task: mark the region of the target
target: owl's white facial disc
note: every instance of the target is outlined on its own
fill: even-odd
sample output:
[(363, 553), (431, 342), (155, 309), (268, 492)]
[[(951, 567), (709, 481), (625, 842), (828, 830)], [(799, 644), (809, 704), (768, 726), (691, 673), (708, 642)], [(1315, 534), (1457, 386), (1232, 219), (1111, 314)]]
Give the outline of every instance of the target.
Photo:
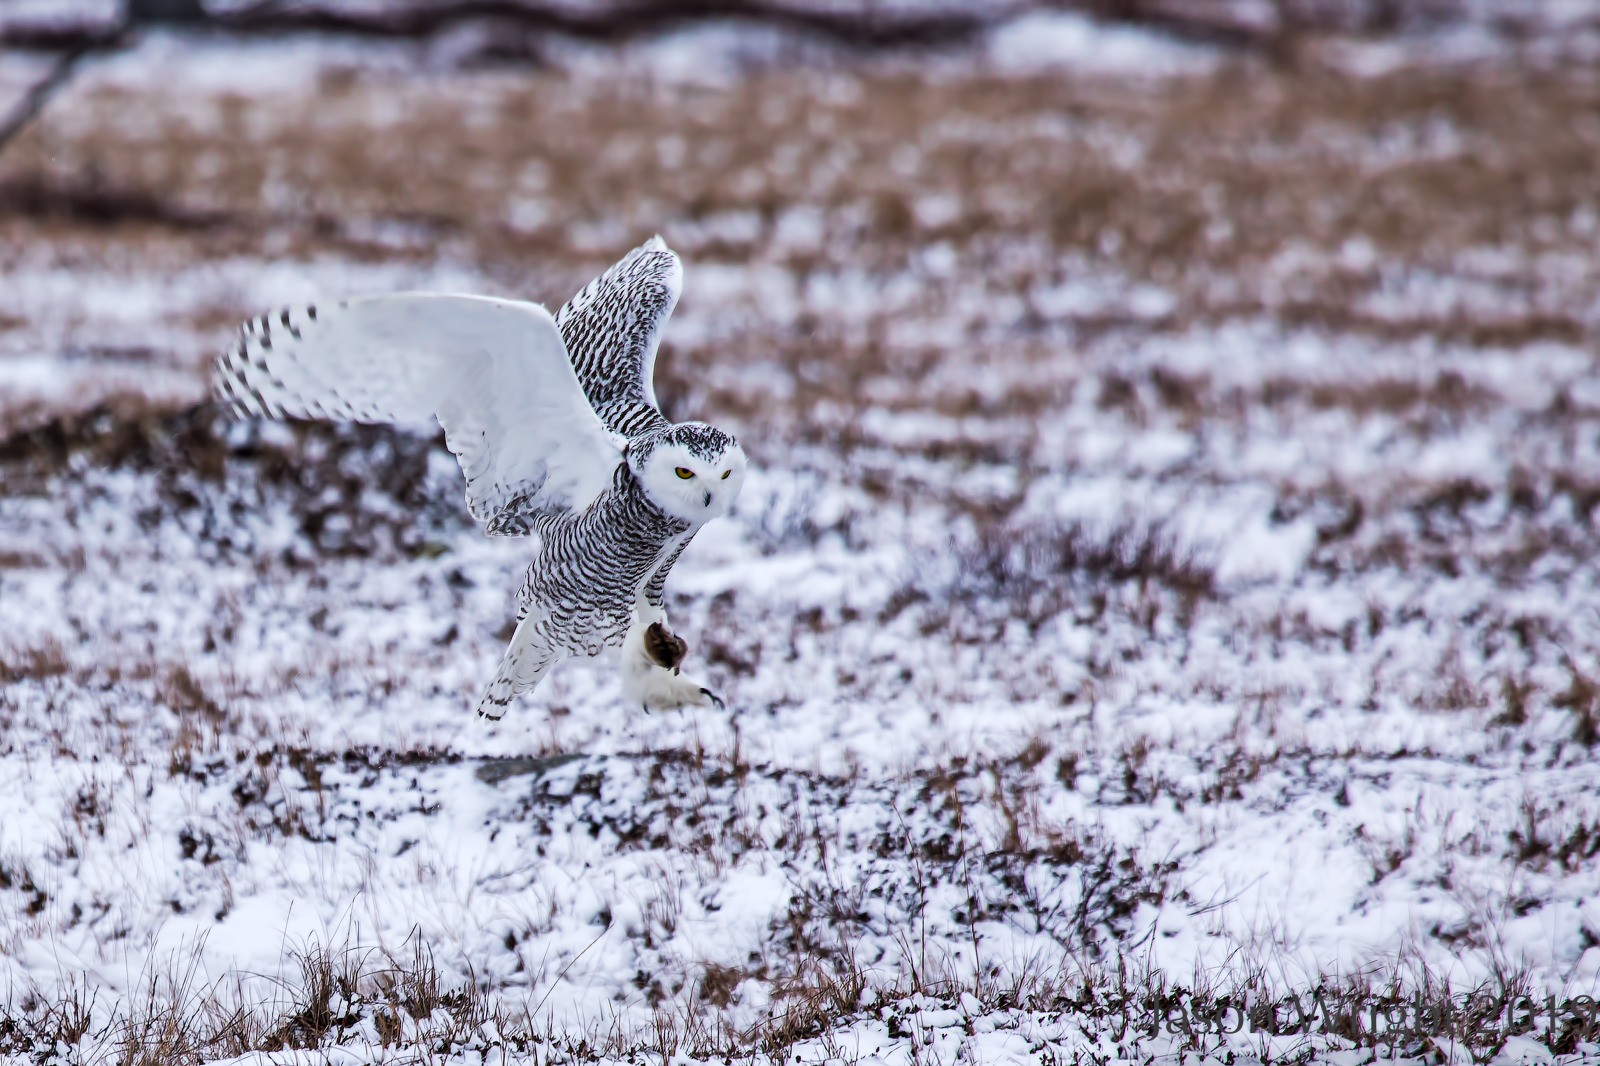
[(746, 467), (746, 458), (741, 448), (730, 435), (701, 423), (684, 423), (675, 426), (639, 456), (630, 449), (628, 461), (647, 496), (668, 514), (697, 526), (726, 513), (742, 488)]

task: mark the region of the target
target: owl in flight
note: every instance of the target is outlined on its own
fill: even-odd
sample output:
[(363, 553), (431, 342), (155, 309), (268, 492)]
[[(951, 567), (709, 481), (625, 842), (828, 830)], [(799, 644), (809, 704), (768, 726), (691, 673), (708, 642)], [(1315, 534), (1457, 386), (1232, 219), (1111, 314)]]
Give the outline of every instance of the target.
[(216, 392), (242, 415), (414, 423), (436, 418), (465, 475), (467, 507), (490, 535), (531, 535), (538, 539), (534, 558), (518, 596), (518, 623), (495, 676), (477, 705), (478, 714), (497, 720), (516, 696), (533, 689), (555, 661), (619, 648), (625, 693), (648, 710), (722, 703), (710, 690), (678, 673), (687, 646), (668, 626), (662, 587), (673, 564), (702, 524), (725, 513), (740, 492), (747, 459), (733, 436), (702, 422), (669, 423), (658, 408), (651, 380), (660, 334), (681, 293), (682, 265), (658, 236), (633, 251), (581, 290), (553, 317), (538, 304), (482, 297), (416, 293), (363, 297), (260, 317), (243, 325), (238, 343), (215, 363)]

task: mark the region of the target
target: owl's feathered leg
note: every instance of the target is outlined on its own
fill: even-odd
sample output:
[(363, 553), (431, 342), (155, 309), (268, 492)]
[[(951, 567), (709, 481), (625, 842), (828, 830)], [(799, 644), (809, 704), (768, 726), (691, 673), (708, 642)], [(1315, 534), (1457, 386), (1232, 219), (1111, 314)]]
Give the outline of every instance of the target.
[[(686, 649), (683, 641), (670, 632), (663, 614), (652, 612), (646, 618), (637, 612), (621, 647), (620, 662), (625, 697), (647, 710), (672, 710), (692, 705), (723, 707), (723, 701), (707, 687), (678, 673), (676, 663), (681, 661)], [(674, 663), (671, 669), (659, 664), (664, 661)]]
[(481, 717), (496, 721), (504, 715), (509, 704), (520, 694), (536, 687), (543, 675), (559, 657), (546, 637), (540, 622), (544, 615), (531, 609), (519, 623), (501, 661), (498, 671), (478, 703), (477, 714)]

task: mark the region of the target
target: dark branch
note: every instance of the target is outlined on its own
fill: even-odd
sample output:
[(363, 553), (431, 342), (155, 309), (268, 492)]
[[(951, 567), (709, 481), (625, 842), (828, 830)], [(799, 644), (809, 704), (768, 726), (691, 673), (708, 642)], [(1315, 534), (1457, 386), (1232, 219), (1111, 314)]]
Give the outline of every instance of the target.
[[(206, 12), (198, 0), (129, 0), (125, 22), (136, 27), (159, 22), (206, 26), (242, 34), (324, 32), (385, 39), (420, 39), (469, 22), (489, 22), (609, 43), (709, 19), (741, 19), (815, 34), (849, 46), (868, 48), (957, 44), (1023, 12), (1051, 8), (1076, 10), (1107, 21), (1148, 26), (1194, 40), (1231, 45), (1257, 46), (1272, 38), (1281, 20), (1271, 19), (1268, 26), (1238, 19), (1229, 4), (1198, 4), (1185, 0), (1024, 0), (919, 11), (909, 5), (898, 9), (865, 0), (845, 6), (776, 0), (627, 0), (589, 5), (564, 4), (556, 0), (460, 0), (432, 3), (401, 3), (346, 8), (340, 5), (262, 0), (231, 11)], [(53, 51), (105, 48), (123, 35), (123, 28), (86, 20), (81, 23), (16, 24), (0, 28), (0, 46)]]
[(98, 43), (80, 44), (60, 54), (53, 63), (49, 71), (41, 80), (34, 84), (0, 121), (0, 152), (34, 120), (51, 97), (70, 80), (80, 60), (89, 53), (110, 45)]
[(704, 19), (742, 18), (820, 34), (848, 44), (877, 47), (910, 44), (940, 44), (966, 39), (999, 19), (1030, 6), (1022, 3), (989, 9), (983, 14), (961, 12), (882, 14), (869, 3), (856, 10), (817, 10), (741, 0), (681, 0), (623, 3), (586, 10), (558, 5), (544, 6), (507, 0), (461, 0), (455, 3), (377, 10), (342, 10), (302, 6), (288, 7), (269, 1), (211, 18), (214, 25), (242, 31), (320, 31), (389, 38), (422, 38), (463, 22), (490, 20), (601, 41), (616, 41)]

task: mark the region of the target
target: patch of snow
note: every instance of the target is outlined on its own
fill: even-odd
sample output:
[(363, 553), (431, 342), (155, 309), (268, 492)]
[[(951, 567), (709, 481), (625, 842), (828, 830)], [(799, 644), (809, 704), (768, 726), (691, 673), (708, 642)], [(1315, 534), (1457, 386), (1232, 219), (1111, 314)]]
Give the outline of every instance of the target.
[(1021, 15), (990, 32), (987, 44), (988, 59), (997, 67), (1011, 73), (1028, 73), (1051, 69), (1065, 69), (1088, 75), (1131, 75), (1162, 77), (1202, 74), (1216, 66), (1220, 57), (1215, 51), (1181, 42), (1150, 30), (1100, 22), (1082, 14), (1062, 11), (1037, 11)]

